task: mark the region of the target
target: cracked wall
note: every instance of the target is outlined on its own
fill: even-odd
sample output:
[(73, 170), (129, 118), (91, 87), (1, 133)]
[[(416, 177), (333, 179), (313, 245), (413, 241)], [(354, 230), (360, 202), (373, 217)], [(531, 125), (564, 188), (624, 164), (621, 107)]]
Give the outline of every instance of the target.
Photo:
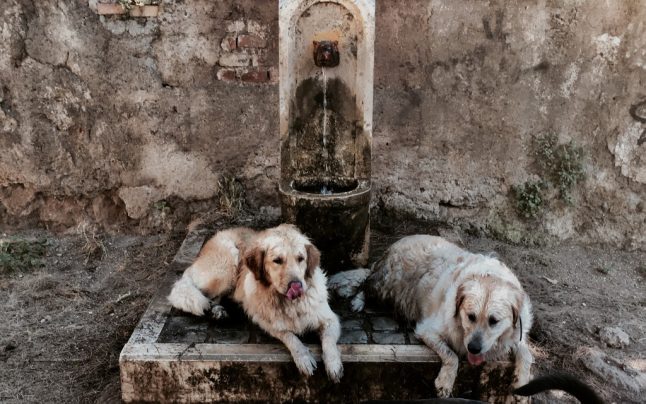
[[(646, 89), (646, 10), (635, 1), (599, 2), (508, 1), (464, 2), (415, 0), (402, 7), (397, 2), (377, 1), (374, 128), (372, 173), (374, 205), (514, 239), (529, 234), (591, 242), (608, 242), (628, 248), (646, 248)], [(87, 219), (109, 226), (144, 223), (155, 214), (154, 204), (169, 199), (186, 218), (214, 208), (220, 176), (233, 174), (241, 179), (252, 207), (275, 211), (279, 170), (278, 95), (276, 83), (278, 14), (277, 1), (200, 1), (164, 2), (158, 17), (98, 16), (94, 10), (95, 1), (5, 0), (0, 11), (0, 213), (3, 227), (45, 224), (65, 228)], [(562, 142), (574, 141), (584, 149), (585, 180), (575, 188), (573, 205), (558, 204), (532, 224), (517, 217), (510, 196), (510, 188), (537, 176), (531, 149), (532, 137), (547, 132), (557, 133)]]

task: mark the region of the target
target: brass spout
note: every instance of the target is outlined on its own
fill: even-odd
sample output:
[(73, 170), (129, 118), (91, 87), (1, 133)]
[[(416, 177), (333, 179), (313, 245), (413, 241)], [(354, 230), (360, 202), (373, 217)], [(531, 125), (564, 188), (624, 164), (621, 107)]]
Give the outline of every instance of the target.
[(315, 65), (319, 67), (335, 67), (339, 65), (340, 58), (338, 48), (338, 41), (313, 41), (314, 48), (313, 53)]

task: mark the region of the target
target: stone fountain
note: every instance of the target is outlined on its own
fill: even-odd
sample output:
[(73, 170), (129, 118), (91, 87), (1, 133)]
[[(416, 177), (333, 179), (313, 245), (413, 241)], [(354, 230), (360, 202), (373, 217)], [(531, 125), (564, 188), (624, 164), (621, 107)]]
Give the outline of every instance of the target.
[[(429, 397), (440, 366), (439, 358), (415, 337), (409, 323), (396, 320), (391, 308), (373, 307), (361, 313), (350, 312), (348, 302), (332, 301), (333, 309), (342, 319), (339, 348), (346, 373), (339, 384), (332, 383), (321, 368), (309, 379), (302, 378), (296, 370), (290, 354), (285, 347), (249, 322), (240, 308), (224, 299), (230, 319), (221, 321), (208, 321), (172, 309), (166, 297), (173, 283), (194, 259), (209, 234), (206, 230), (193, 229), (187, 236), (171, 265), (171, 271), (120, 354), (121, 396), (124, 402), (214, 402), (247, 401), (270, 402), (303, 401), (328, 402), (356, 402), (373, 399), (401, 399)], [(374, 0), (280, 0), (280, 103), (281, 171), (280, 192), (284, 218), (296, 224), (311, 237), (323, 252), (323, 266), (329, 272), (340, 271), (350, 265), (366, 265), (368, 257), (373, 82)], [(478, 368), (461, 366), (455, 394), (492, 400), (506, 396), (512, 369), (485, 370), (487, 364)], [(302, 337), (320, 365), (321, 359), (320, 340), (311, 334)]]
[(298, 225), (322, 251), (323, 265), (327, 271), (333, 273), (351, 266), (363, 266), (367, 264), (369, 248), (371, 171), (375, 0), (281, 0), (279, 4), (281, 177), (279, 189), (284, 220)]

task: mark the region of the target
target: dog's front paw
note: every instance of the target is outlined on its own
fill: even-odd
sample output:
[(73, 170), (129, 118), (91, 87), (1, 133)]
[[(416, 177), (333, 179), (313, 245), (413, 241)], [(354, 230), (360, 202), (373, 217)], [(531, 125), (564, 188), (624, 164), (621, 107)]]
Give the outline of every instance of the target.
[(222, 320), (228, 318), (228, 314), (223, 306), (219, 305), (220, 304), (216, 304), (212, 306), (210, 310), (211, 316), (214, 320)]
[(443, 366), (438, 376), (435, 380), (435, 385), (438, 397), (443, 398), (447, 398), (451, 396), (455, 379), (455, 373)]
[(305, 348), (294, 355), (293, 356), (294, 361), (300, 373), (306, 376), (312, 376), (317, 366), (316, 361), (309, 349)]
[(328, 376), (333, 382), (338, 383), (343, 375), (343, 365), (341, 359), (340, 354), (337, 349), (332, 352), (325, 354), (323, 358)]
[(440, 386), (437, 385), (437, 381), (436, 383), (436, 388), (437, 396), (440, 398), (447, 398), (451, 397), (452, 392), (452, 388), (448, 388)]

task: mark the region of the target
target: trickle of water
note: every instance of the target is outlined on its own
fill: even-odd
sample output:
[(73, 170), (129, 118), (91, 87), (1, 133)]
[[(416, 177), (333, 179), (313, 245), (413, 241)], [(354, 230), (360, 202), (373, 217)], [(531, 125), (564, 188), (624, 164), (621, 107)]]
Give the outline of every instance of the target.
[(323, 195), (331, 195), (333, 193), (332, 190), (327, 188), (327, 186), (323, 185), (320, 191), (320, 194)]
[(323, 85), (323, 131), (322, 135), (323, 141), (324, 148), (327, 144), (327, 123), (328, 119), (327, 102), (327, 85), (328, 81), (326, 73), (325, 68), (321, 68), (322, 73)]
[(329, 172), (329, 156), (327, 148), (328, 122), (327, 97), (327, 89), (328, 79), (325, 68), (321, 67), (321, 75), (323, 83), (323, 112), (322, 135), (323, 154), (324, 160), (324, 169), (326, 173)]

